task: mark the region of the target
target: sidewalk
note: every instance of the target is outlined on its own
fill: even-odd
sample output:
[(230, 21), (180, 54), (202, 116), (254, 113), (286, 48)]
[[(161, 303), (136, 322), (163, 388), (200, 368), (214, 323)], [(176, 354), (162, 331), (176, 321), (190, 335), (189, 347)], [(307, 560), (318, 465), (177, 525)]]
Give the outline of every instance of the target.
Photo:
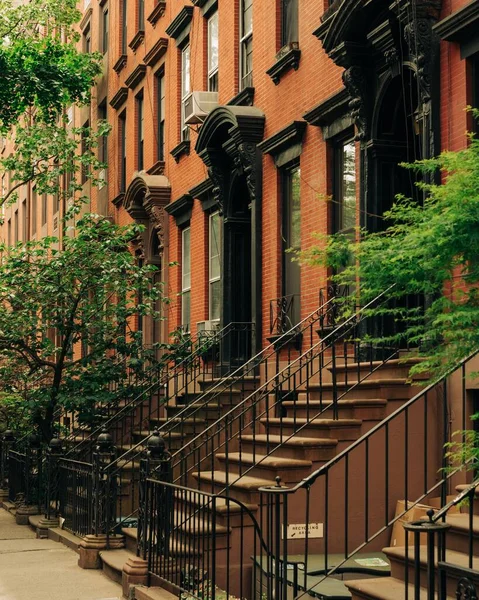
[(27, 526), (16, 526), (14, 516), (0, 508), (0, 600), (119, 600), (122, 594), (121, 586), (113, 582), (104, 575), (102, 571), (81, 569), (77, 566), (78, 556), (74, 551), (59, 543), (48, 539), (36, 539), (34, 532)]

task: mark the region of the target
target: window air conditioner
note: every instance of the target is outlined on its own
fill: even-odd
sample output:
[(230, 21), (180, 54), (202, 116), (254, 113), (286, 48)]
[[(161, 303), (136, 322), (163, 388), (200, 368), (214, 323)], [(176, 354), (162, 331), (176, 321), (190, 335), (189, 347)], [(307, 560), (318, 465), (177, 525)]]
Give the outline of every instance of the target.
[(191, 125), (202, 123), (211, 111), (218, 106), (218, 92), (205, 92), (201, 91), (199, 92), (192, 92), (184, 101), (184, 108), (185, 124)]
[(198, 334), (201, 334), (201, 332), (215, 332), (219, 330), (220, 324), (219, 320), (207, 320), (205, 321), (197, 322), (197, 330)]

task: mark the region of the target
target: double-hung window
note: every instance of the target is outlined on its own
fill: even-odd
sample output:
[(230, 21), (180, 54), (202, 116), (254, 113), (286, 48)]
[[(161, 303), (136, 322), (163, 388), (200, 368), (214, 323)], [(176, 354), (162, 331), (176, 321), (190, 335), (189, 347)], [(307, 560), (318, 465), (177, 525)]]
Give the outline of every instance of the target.
[(356, 224), (356, 151), (355, 144), (353, 139), (348, 139), (337, 144), (335, 149), (334, 166), (334, 175), (335, 179), (334, 184), (334, 232), (343, 232), (347, 233), (352, 231)]
[(43, 194), (42, 197), (41, 218), (41, 220), (42, 226), (46, 225), (47, 221), (48, 200), (47, 194)]
[(140, 172), (144, 167), (144, 105), (143, 92), (140, 92), (136, 97), (136, 106), (137, 128), (137, 168)]
[[(472, 56), (471, 61), (472, 88), (472, 106), (477, 109), (479, 109), (479, 53), (477, 53)], [(473, 131), (477, 134), (479, 134), (479, 124), (478, 120), (474, 119), (473, 126)]]
[[(90, 147), (89, 132), (90, 122), (86, 121), (83, 125), (81, 133), (81, 150), (82, 158), (90, 154)], [(90, 172), (90, 166), (89, 162), (83, 162), (81, 169), (81, 183), (84, 184), (88, 179)]]
[(215, 11), (209, 18), (207, 23), (208, 29), (208, 91), (218, 91), (218, 65), (219, 47), (218, 24), (218, 11)]
[(109, 11), (107, 6), (102, 12), (101, 17), (101, 48), (103, 55), (108, 51), (109, 35)]
[(221, 297), (221, 217), (217, 211), (209, 216), (209, 319), (216, 321), (220, 319)]
[[(107, 135), (103, 135), (98, 141), (98, 160), (106, 165), (108, 158), (108, 139)], [(107, 105), (105, 100), (98, 107), (98, 119), (102, 121), (107, 121)]]
[(145, 5), (144, 0), (137, 0), (137, 4), (138, 16), (137, 15), (138, 29), (139, 31), (143, 31), (145, 28)]
[(156, 76), (157, 104), (157, 160), (164, 160), (165, 115), (165, 83), (164, 72), (162, 71)]
[(284, 46), (293, 44), (298, 42), (298, 0), (280, 0), (281, 4), (281, 45)]
[(37, 193), (36, 188), (35, 186), (32, 190), (31, 203), (31, 226), (32, 236), (36, 235), (37, 223)]
[(127, 0), (122, 0), (121, 9), (121, 51), (122, 55), (127, 55), (127, 34), (128, 36), (127, 27), (127, 11), (128, 7), (127, 4)]
[(185, 121), (185, 102), (191, 93), (190, 74), (190, 45), (188, 44), (182, 48), (181, 53), (181, 141), (189, 141), (189, 129)]
[(182, 230), (182, 262), (181, 303), (181, 323), (184, 330), (189, 332), (190, 328), (191, 300), (191, 247), (190, 226)]
[(240, 89), (242, 90), (253, 85), (252, 57), (253, 43), (253, 0), (240, 0)]
[(92, 48), (91, 47), (91, 30), (90, 25), (89, 23), (85, 29), (84, 28), (83, 35), (83, 50), (84, 54), (91, 53)]
[(120, 175), (119, 180), (119, 192), (126, 192), (126, 111), (122, 111), (124, 112), (119, 116), (119, 122), (118, 120), (119, 128), (119, 172)]
[(283, 295), (285, 302), (285, 311), (281, 318), (281, 332), (285, 331), (300, 321), (301, 272), (300, 265), (291, 251), (299, 251), (301, 247), (301, 226), (300, 167), (297, 163), (284, 168), (282, 174), (282, 260), (283, 276), (282, 281)]

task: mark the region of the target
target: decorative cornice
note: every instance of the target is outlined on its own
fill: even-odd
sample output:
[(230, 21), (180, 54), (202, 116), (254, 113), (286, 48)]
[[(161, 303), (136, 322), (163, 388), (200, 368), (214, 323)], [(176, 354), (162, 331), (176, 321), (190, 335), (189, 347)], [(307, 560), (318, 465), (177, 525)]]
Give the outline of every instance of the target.
[(301, 55), (299, 48), (289, 48), (286, 52), (282, 53), (276, 61), (274, 65), (265, 72), (268, 74), (276, 85), (278, 85), (282, 76), (292, 67), (296, 71), (299, 67), (299, 63)]
[(479, 35), (479, 2), (473, 1), (450, 15), (436, 24), (433, 28), (436, 34), (442, 39), (448, 41), (459, 42), (472, 35), (472, 34)]
[(128, 88), (124, 86), (119, 88), (117, 92), (113, 97), (110, 102), (110, 107), (111, 105), (113, 109), (117, 110), (126, 102), (128, 95)]
[(190, 153), (190, 142), (188, 139), (187, 141), (183, 141), (179, 143), (176, 147), (171, 150), (170, 153), (173, 157), (175, 159), (176, 163), (178, 163), (182, 155), (189, 155)]
[(85, 12), (79, 25), (81, 31), (83, 31), (86, 27), (87, 26), (92, 15), (93, 9), (91, 5), (90, 5), (88, 9)]
[(208, 177), (200, 183), (190, 189), (189, 192), (192, 198), (196, 198), (203, 202), (212, 193), (214, 185), (211, 179)]
[(327, 125), (331, 123), (336, 119), (342, 116), (348, 112), (351, 99), (350, 95), (345, 88), (343, 88), (329, 97), (305, 113), (303, 117), (310, 125), (319, 126)]
[(189, 194), (185, 194), (165, 207), (165, 211), (171, 216), (175, 219), (177, 226), (182, 226), (187, 224), (191, 220), (192, 209), (194, 201), (193, 197)]
[(231, 99), (226, 105), (247, 106), (253, 106), (255, 89), (254, 87), (246, 87)]
[(145, 35), (145, 31), (143, 30), (138, 30), (134, 37), (133, 38), (128, 45), (135, 52), (139, 46), (140, 46), (144, 39)]
[(161, 175), (164, 173), (165, 165), (165, 161), (161, 160), (159, 160), (153, 164), (146, 172), (150, 175)]
[(166, 29), (166, 34), (173, 39), (177, 40), (184, 31), (184, 30), (190, 26), (193, 15), (194, 7), (192, 6), (184, 6), (182, 9)]
[(145, 55), (144, 59), (144, 63), (152, 68), (161, 58), (166, 53), (168, 45), (168, 38), (160, 38), (154, 45), (149, 52)]
[(146, 65), (142, 63), (137, 66), (132, 72), (125, 80), (125, 84), (131, 89), (134, 89), (140, 82), (144, 77), (146, 73), (146, 69), (147, 69)]
[(213, 11), (217, 9), (218, 4), (218, 0), (192, 0), (193, 4), (201, 9), (202, 15), (207, 18)]
[(264, 154), (268, 154), (275, 155), (282, 151), (286, 148), (295, 144), (301, 143), (307, 124), (305, 121), (293, 121), (293, 122), (273, 135), (258, 144), (258, 146)]
[(166, 7), (166, 0), (158, 0), (156, 5), (153, 10), (147, 17), (147, 21), (151, 23), (154, 26), (159, 19), (164, 15)]
[(113, 66), (113, 70), (118, 74), (125, 67), (127, 63), (127, 56), (126, 54), (122, 54)]

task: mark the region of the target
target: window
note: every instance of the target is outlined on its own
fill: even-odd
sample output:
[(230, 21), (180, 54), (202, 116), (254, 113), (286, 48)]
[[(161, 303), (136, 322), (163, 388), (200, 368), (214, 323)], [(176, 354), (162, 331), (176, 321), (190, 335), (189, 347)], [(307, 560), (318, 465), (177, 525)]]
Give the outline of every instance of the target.
[(31, 225), (32, 235), (36, 235), (37, 225), (37, 193), (36, 188), (32, 188), (31, 207)]
[(241, 90), (253, 85), (252, 69), (253, 13), (253, 0), (240, 0), (240, 86)]
[(121, 20), (121, 51), (122, 55), (127, 55), (127, 34), (128, 36), (127, 27), (127, 0), (122, 0)]
[[(88, 154), (90, 149), (89, 146), (89, 134), (88, 136), (89, 121), (86, 121), (83, 126), (81, 134), (81, 153), (83, 157)], [(84, 184), (88, 179), (90, 171), (90, 165), (82, 162), (81, 173), (81, 183)]]
[(43, 227), (47, 222), (47, 210), (48, 202), (47, 195), (43, 193), (42, 198), (42, 208), (41, 221)]
[(285, 320), (281, 328), (285, 330), (298, 323), (300, 319), (300, 296), (301, 292), (300, 277), (300, 265), (289, 250), (301, 250), (301, 211), (300, 190), (301, 174), (299, 164), (295, 164), (282, 171), (282, 238), (283, 296), (288, 298), (287, 306), (289, 307), (287, 313), (281, 317)]
[(143, 92), (142, 92), (136, 96), (136, 107), (137, 129), (137, 168), (140, 172), (144, 167), (144, 107)]
[(165, 96), (164, 73), (162, 70), (156, 77), (157, 101), (157, 160), (164, 160), (164, 146), (165, 124)]
[[(106, 164), (108, 160), (108, 136), (104, 135), (99, 139), (98, 146), (98, 157), (99, 161)], [(107, 105), (105, 99), (98, 107), (98, 120), (107, 121)]]
[(12, 235), (11, 226), (11, 221), (9, 218), (8, 223), (8, 246), (10, 247), (12, 244), (11, 233)]
[(354, 228), (356, 223), (356, 153), (354, 140), (350, 139), (338, 144), (335, 150), (335, 155), (334, 174), (335, 178), (333, 195), (334, 199), (334, 232), (347, 232)]
[(120, 187), (119, 192), (126, 192), (126, 110), (119, 117), (119, 146), (120, 150), (119, 155), (119, 175), (120, 173), (119, 181)]
[(209, 216), (209, 320), (219, 320), (221, 315), (220, 313), (221, 309), (221, 217), (217, 211)]
[(188, 43), (181, 51), (181, 141), (185, 141), (189, 140), (189, 129), (185, 122), (185, 101), (190, 94), (190, 47)]
[(139, 31), (143, 31), (145, 27), (144, 18), (145, 11), (145, 7), (144, 0), (137, 0), (137, 4), (138, 16), (137, 14), (138, 29)]
[(218, 27), (218, 12), (216, 11), (208, 20), (208, 91), (218, 91), (218, 59), (219, 51), (218, 44), (219, 46)]
[(109, 13), (108, 8), (105, 8), (102, 13), (101, 20), (101, 49), (103, 54), (107, 53), (108, 49), (109, 37)]
[(280, 0), (281, 4), (281, 45), (283, 46), (292, 44), (298, 41), (298, 0)]
[(19, 240), (19, 219), (18, 210), (16, 210), (14, 214), (14, 243), (16, 244)]
[(27, 202), (25, 198), (22, 203), (22, 242), (26, 242), (28, 238), (28, 233), (27, 226), (28, 222), (27, 207)]
[(60, 206), (60, 178), (58, 177), (56, 181), (56, 184), (57, 188), (56, 192), (53, 196), (53, 214), (55, 214), (59, 212)]
[(91, 30), (90, 25), (87, 25), (83, 32), (83, 52), (86, 53), (91, 53)]
[(186, 331), (190, 330), (191, 297), (191, 258), (190, 235), (190, 226), (182, 231), (182, 279), (181, 322), (183, 327)]

